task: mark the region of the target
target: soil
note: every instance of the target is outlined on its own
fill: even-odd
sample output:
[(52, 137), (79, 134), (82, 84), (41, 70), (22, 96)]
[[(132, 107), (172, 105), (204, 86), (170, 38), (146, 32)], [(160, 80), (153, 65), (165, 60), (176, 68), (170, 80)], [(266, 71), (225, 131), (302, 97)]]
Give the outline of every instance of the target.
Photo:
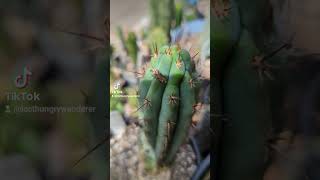
[(111, 29), (115, 28), (118, 26), (125, 27), (127, 28), (132, 26), (136, 24), (140, 19), (148, 14), (148, 5), (149, 1), (147, 0), (111, 0), (110, 4), (111, 6), (110, 12), (111, 16), (110, 18), (111, 24)]

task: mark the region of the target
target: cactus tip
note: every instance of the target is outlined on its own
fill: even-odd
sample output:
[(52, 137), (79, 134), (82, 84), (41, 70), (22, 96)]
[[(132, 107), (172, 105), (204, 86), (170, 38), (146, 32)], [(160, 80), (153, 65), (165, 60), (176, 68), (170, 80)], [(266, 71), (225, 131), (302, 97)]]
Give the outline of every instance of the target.
[(158, 48), (156, 43), (153, 43), (152, 45), (153, 49), (153, 53), (152, 57), (155, 58), (157, 58), (159, 54)]

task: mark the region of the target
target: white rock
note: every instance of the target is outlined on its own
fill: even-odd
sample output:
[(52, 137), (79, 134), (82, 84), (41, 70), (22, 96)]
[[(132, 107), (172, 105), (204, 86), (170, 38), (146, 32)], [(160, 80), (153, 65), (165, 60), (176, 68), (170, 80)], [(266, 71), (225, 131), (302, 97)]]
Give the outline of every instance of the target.
[(110, 114), (110, 130), (114, 137), (117, 138), (119, 138), (123, 135), (124, 131), (125, 133), (126, 125), (123, 118), (119, 112), (117, 111), (112, 111)]

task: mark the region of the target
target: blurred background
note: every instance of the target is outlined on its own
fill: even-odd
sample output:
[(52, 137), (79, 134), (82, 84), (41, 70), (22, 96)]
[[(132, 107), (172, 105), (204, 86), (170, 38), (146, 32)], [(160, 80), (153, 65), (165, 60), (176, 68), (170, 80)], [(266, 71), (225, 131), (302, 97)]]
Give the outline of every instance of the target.
[[(106, 96), (106, 89), (98, 94), (101, 98), (100, 102), (95, 101), (96, 87), (98, 77), (103, 77), (101, 88), (107, 87), (107, 58), (105, 48), (107, 42), (104, 20), (109, 10), (106, 0), (58, 0), (52, 1), (46, 0), (42, 1), (34, 0), (21, 1), (15, 0), (1, 0), (0, 5), (0, 115), (0, 179), (10, 180), (19, 179), (29, 180), (56, 179), (71, 179), (78, 180), (105, 179), (107, 171), (107, 165), (106, 150), (104, 149), (95, 152), (87, 158), (75, 164), (82, 156), (106, 136), (107, 121), (104, 117), (108, 110)], [(69, 112), (48, 112), (34, 113), (14, 112), (16, 107), (33, 107), (31, 106), (46, 107), (91, 107), (96, 109), (90, 112), (77, 111)], [(26, 88), (18, 88), (15, 83), (17, 75), (23, 75), (28, 71), (32, 72)], [(39, 99), (32, 100), (8, 98), (7, 93), (16, 94), (23, 93), (38, 94)], [(80, 33), (74, 36), (71, 32)]]
[[(221, 143), (214, 155), (217, 156), (219, 166), (214, 175), (218, 175), (218, 179), (251, 179), (278, 180), (311, 180), (320, 178), (319, 167), (319, 144), (319, 119), (320, 57), (319, 39), (320, 21), (319, 1), (315, 0), (304, 1), (292, 0), (272, 0), (252, 1), (226, 1), (212, 0), (217, 5), (212, 9), (216, 11), (212, 17), (219, 15), (218, 9), (229, 7), (230, 3), (238, 3), (242, 28), (252, 29), (248, 32), (259, 31), (259, 24), (251, 27), (246, 26), (246, 18), (260, 17), (259, 13), (265, 10), (267, 15), (263, 21), (263, 33), (259, 34), (259, 38), (253, 38), (258, 47), (259, 43), (263, 44), (259, 49), (267, 58), (268, 51), (274, 52), (275, 60), (265, 61), (272, 64), (271, 73), (274, 77), (265, 81), (263, 85), (269, 105), (265, 105), (259, 98), (251, 108), (246, 103), (248, 98), (239, 101), (238, 97), (244, 97), (247, 89), (241, 92), (241, 88), (253, 82), (247, 77), (243, 78), (243, 82), (231, 87), (233, 92), (228, 94), (228, 85), (224, 87), (223, 95), (225, 99), (222, 104), (223, 111), (229, 119), (229, 124), (224, 122), (221, 139)], [(224, 85), (238, 78), (242, 72), (238, 66), (236, 70), (224, 71), (223, 81)], [(265, 140), (259, 142), (264, 152), (259, 158), (254, 157), (254, 154), (261, 151), (249, 146), (254, 144), (252, 140), (258, 136), (259, 132)], [(260, 118), (256, 117), (249, 122), (249, 117), (258, 111), (252, 109), (261, 106), (265, 109), (271, 109)], [(215, 48), (221, 39), (218, 33), (220, 28), (217, 22), (211, 26), (211, 30), (219, 30), (212, 37), (216, 36)], [(287, 48), (279, 51), (274, 50), (286, 43)], [(239, 54), (244, 55), (248, 48), (243, 48)], [(233, 53), (234, 59), (241, 61), (240, 57)], [(227, 102), (230, 94), (236, 95), (230, 98), (230, 103)], [(236, 73), (230, 79), (226, 78), (232, 73)], [(259, 128), (251, 126), (257, 122)], [(228, 107), (236, 106), (235, 108), (229, 111)], [(230, 63), (227, 68), (231, 67), (236, 64)], [(252, 92), (259, 92), (258, 87)], [(246, 120), (249, 128), (245, 129)], [(212, 130), (219, 133), (219, 128)], [(265, 3), (259, 8), (259, 3)], [(265, 34), (267, 38), (260, 38)], [(247, 133), (244, 139), (240, 138)], [(254, 130), (258, 134), (252, 134)], [(230, 29), (234, 34), (235, 30)], [(212, 122), (220, 122), (216, 120)]]

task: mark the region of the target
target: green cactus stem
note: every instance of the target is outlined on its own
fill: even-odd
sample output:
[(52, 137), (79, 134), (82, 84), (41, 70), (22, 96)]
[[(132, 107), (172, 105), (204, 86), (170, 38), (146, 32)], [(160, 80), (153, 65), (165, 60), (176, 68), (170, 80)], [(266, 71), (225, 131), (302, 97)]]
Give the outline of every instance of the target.
[(126, 42), (124, 34), (122, 29), (119, 25), (117, 28), (117, 35), (121, 43), (123, 49), (127, 52), (128, 52), (126, 45)]
[(158, 159), (162, 159), (165, 152), (169, 145), (171, 137), (173, 134), (178, 117), (178, 109), (180, 102), (179, 103), (180, 96), (179, 89), (179, 85), (184, 76), (185, 72), (185, 68), (180, 56), (178, 52), (174, 51), (177, 49), (174, 49), (172, 53), (173, 60), (170, 71), (169, 75), (169, 79), (166, 86), (164, 93), (163, 93), (161, 109), (159, 116), (158, 131), (156, 145), (156, 155)]
[(179, 119), (176, 126), (177, 127), (169, 150), (165, 161), (166, 164), (170, 164), (174, 159), (175, 155), (177, 152), (180, 146), (185, 142), (187, 135), (188, 130), (190, 126), (192, 117), (194, 111), (193, 106), (189, 106), (195, 104), (195, 95), (194, 88), (191, 82), (192, 78), (188, 71), (186, 72), (182, 82), (181, 81), (180, 88), (180, 100), (179, 115)]
[[(142, 118), (144, 123), (143, 130), (141, 139), (146, 139), (145, 143), (150, 144), (141, 146), (143, 152), (148, 151), (143, 159), (147, 161), (146, 164), (149, 164), (147, 168), (152, 169), (154, 163), (158, 166), (165, 166), (172, 162), (178, 150), (185, 141), (187, 137), (188, 130), (190, 126), (193, 112), (193, 108), (195, 104), (195, 85), (191, 75), (193, 71), (189, 52), (175, 45), (170, 47), (166, 46), (161, 47), (151, 59), (151, 63), (140, 83), (140, 97), (139, 101), (142, 111)], [(169, 156), (164, 156), (164, 154), (169, 154)]]
[(149, 0), (150, 5), (151, 21), (151, 28), (159, 27), (164, 30), (167, 35), (168, 38), (170, 38), (170, 31), (172, 23), (173, 22), (175, 21), (175, 5), (174, 0), (163, 0), (159, 1), (155, 0)]
[[(213, 126), (215, 137), (213, 147), (215, 153), (218, 153), (220, 138), (222, 127), (222, 119), (224, 111), (223, 108), (223, 100), (222, 95), (223, 89), (222, 84), (223, 82), (224, 70), (228, 63), (229, 57), (234, 47), (238, 41), (240, 36), (241, 29), (239, 12), (237, 4), (234, 0), (228, 1), (215, 0), (212, 6), (213, 10), (211, 16), (211, 23), (213, 27), (211, 30), (211, 42), (213, 49), (213, 53), (211, 53), (213, 60), (213, 71), (212, 80), (214, 84), (211, 93), (213, 97), (213, 105), (212, 109), (213, 113), (217, 115), (213, 117)], [(216, 160), (214, 166), (217, 167), (217, 162)]]
[(224, 161), (221, 161), (220, 173), (220, 179), (225, 180), (238, 179), (255, 180), (263, 178), (265, 150), (266, 133), (269, 128), (270, 111), (267, 105), (266, 107), (266, 97), (263, 90), (260, 85), (260, 80), (258, 74), (254, 68), (252, 68), (252, 63), (255, 57), (259, 54), (259, 50), (257, 49), (250, 33), (244, 29), (241, 34), (241, 37), (232, 57), (231, 57), (229, 65), (225, 72), (224, 87), (224, 110), (231, 118), (231, 126), (224, 126), (221, 144), (221, 151), (220, 158)]
[(135, 34), (136, 33), (131, 32), (130, 31), (126, 40), (126, 49), (128, 50), (128, 54), (131, 58), (133, 61), (135, 65), (137, 61), (138, 50), (139, 50), (137, 43), (137, 38)]
[(162, 96), (165, 89), (170, 70), (170, 69), (172, 62), (172, 57), (168, 55), (162, 55), (164, 56), (160, 56), (159, 61), (158, 67), (149, 69), (151, 72), (152, 70), (153, 79), (145, 99), (144, 100), (144, 113), (144, 122), (145, 124), (144, 129), (146, 134), (152, 147), (155, 147), (156, 141), (157, 132), (158, 120), (159, 115), (161, 106)]
[(183, 3), (179, 2), (178, 1), (175, 5), (175, 27), (178, 27), (182, 24), (184, 11), (183, 9), (184, 7), (183, 8)]

